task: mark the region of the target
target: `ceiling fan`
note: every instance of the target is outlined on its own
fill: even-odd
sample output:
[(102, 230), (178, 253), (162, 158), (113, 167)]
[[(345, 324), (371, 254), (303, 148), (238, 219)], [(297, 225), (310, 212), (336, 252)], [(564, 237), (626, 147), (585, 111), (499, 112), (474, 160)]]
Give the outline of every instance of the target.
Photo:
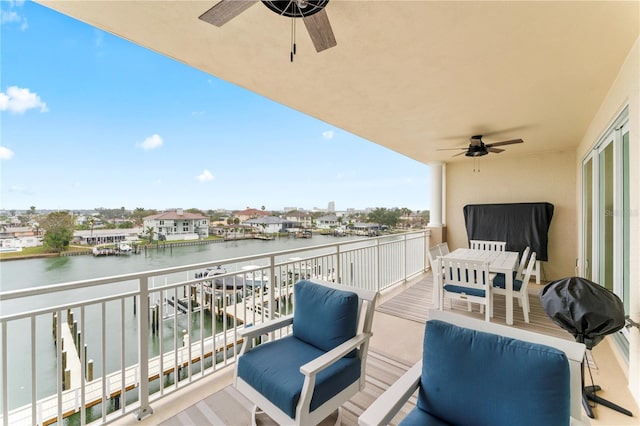
[[(283, 16), (294, 18), (302, 18), (317, 52), (322, 51), (337, 45), (325, 8), (330, 0), (291, 0), (275, 1), (261, 0), (263, 4), (272, 11)], [(259, 0), (222, 0), (201, 15), (199, 19), (219, 27), (225, 24), (255, 4)], [(292, 59), (295, 52), (295, 41), (292, 39)], [(295, 19), (292, 23), (293, 32), (295, 35)]]
[(457, 150), (461, 149), (465, 151), (454, 155), (455, 156), (461, 155), (463, 154), (468, 157), (478, 157), (486, 155), (489, 153), (499, 153), (504, 151), (504, 149), (494, 147), (521, 143), (525, 142), (521, 139), (515, 139), (485, 144), (482, 140), (482, 135), (475, 135), (470, 137), (470, 145), (466, 148), (452, 148), (438, 149), (441, 150)]

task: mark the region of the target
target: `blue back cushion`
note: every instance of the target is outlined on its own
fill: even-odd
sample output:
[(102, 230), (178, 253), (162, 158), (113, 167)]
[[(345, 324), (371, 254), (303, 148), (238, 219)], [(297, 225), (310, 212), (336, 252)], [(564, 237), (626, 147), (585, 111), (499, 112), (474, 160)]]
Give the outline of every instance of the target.
[(459, 327), (442, 321), (431, 320), (426, 325), (424, 338), (423, 367), (418, 402), (419, 408), (449, 423), (463, 425), (568, 425), (570, 417), (570, 375), (568, 361), (564, 352), (550, 347)]
[(358, 295), (352, 292), (334, 289), (308, 281), (301, 281), (295, 284), (294, 291), (295, 303), (293, 325), (293, 336), (324, 351), (328, 351), (343, 343), (356, 335), (358, 318)]

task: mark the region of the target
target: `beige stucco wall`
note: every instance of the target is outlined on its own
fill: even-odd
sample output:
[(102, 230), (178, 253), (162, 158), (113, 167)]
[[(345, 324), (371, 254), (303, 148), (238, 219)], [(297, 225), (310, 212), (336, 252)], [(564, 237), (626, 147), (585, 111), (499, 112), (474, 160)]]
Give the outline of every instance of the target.
[[(562, 151), (523, 156), (508, 156), (500, 154), (490, 154), (478, 160), (480, 172), (474, 172), (474, 162), (471, 158), (447, 164), (446, 171), (446, 211), (447, 239), (451, 248), (468, 246), (467, 237), (463, 213), (463, 207), (468, 204), (511, 203), (524, 202), (548, 202), (554, 205), (554, 215), (550, 226), (548, 250), (549, 262), (542, 262), (542, 278), (549, 280), (575, 275), (575, 264), (577, 255), (575, 219), (577, 214), (576, 199), (575, 153), (571, 151)], [(535, 143), (535, 141), (525, 141), (525, 143)]]
[[(620, 113), (625, 106), (629, 107), (630, 154), (630, 234), (630, 314), (636, 321), (640, 321), (640, 37), (635, 43), (608, 94), (586, 132), (577, 150), (575, 170), (576, 179), (581, 180), (581, 164), (585, 156)], [(640, 404), (640, 330), (630, 329), (629, 335), (630, 351), (630, 359), (628, 371), (629, 387), (636, 401)], [(583, 224), (579, 221), (575, 224), (578, 244), (582, 243), (580, 230)], [(576, 194), (578, 205), (581, 205), (581, 194), (579, 190)]]

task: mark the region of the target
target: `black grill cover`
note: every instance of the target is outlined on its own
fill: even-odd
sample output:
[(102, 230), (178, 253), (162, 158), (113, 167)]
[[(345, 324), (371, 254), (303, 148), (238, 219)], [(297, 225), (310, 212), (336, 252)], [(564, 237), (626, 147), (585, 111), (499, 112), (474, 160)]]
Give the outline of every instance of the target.
[(625, 324), (624, 306), (621, 300), (611, 291), (593, 282), (581, 277), (571, 277), (554, 281), (546, 285), (540, 294), (540, 300), (543, 308), (549, 317), (558, 325), (572, 334), (578, 342), (584, 343), (589, 350), (596, 345), (607, 335), (615, 332), (623, 328)]
[(484, 204), (472, 205), (466, 205), (463, 209), (468, 238), (470, 240), (481, 240), (506, 241), (506, 251), (517, 251), (522, 254), (527, 245), (537, 254), (537, 260), (548, 261), (547, 247), (548, 243), (548, 234), (554, 211), (554, 205), (546, 202), (537, 203)]

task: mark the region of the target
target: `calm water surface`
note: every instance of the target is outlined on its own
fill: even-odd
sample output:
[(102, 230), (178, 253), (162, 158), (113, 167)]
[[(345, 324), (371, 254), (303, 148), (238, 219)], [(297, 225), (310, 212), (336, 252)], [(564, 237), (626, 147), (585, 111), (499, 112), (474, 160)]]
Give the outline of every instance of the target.
[[(0, 288), (2, 292), (71, 282), (76, 281), (187, 265), (332, 243), (345, 242), (352, 238), (315, 235), (311, 239), (277, 238), (271, 241), (245, 240), (146, 251), (139, 255), (102, 257), (80, 256), (19, 260), (0, 262)], [(121, 353), (125, 353), (126, 364), (131, 365), (137, 362), (137, 321), (133, 311), (133, 300), (127, 300), (123, 309), (119, 301), (108, 303), (106, 307), (106, 339), (108, 348), (105, 368), (108, 373), (120, 369)], [(30, 323), (26, 320), (10, 324), (7, 331), (10, 392), (8, 396), (10, 408), (15, 408), (30, 402), (31, 388), (31, 341), (24, 336), (29, 336)], [(52, 332), (52, 318), (48, 315), (36, 319), (36, 360), (37, 396), (41, 398), (55, 393), (56, 349)], [(3, 316), (12, 312), (64, 304), (69, 300), (85, 300), (108, 294), (111, 290), (106, 286), (96, 288), (75, 290), (69, 295), (56, 295), (56, 301), (49, 300), (51, 296), (30, 299), (21, 306), (14, 305), (14, 301), (4, 302), (0, 308)], [(91, 328), (90, 324), (100, 324), (101, 306), (96, 305), (85, 308), (86, 324), (85, 341), (87, 345), (87, 359), (93, 359), (95, 376), (99, 376), (101, 369), (102, 337), (100, 331)], [(207, 337), (212, 334), (213, 326), (210, 315), (201, 331), (199, 313), (193, 313), (192, 318), (192, 339), (199, 339), (201, 332)], [(163, 329), (163, 347), (165, 351), (174, 348), (174, 329), (172, 320), (165, 322)], [(178, 332), (189, 327), (187, 315), (179, 315), (177, 321)], [(152, 354), (158, 354), (159, 343), (157, 337), (150, 336), (149, 343)], [(121, 347), (120, 332), (124, 327), (125, 349)], [(170, 282), (175, 282), (188, 278), (183, 275)], [(118, 284), (118, 292), (123, 291), (125, 284)], [(215, 328), (219, 331), (223, 326), (219, 320)], [(132, 291), (138, 287), (133, 281), (130, 285)], [(74, 312), (77, 320), (80, 312)]]

